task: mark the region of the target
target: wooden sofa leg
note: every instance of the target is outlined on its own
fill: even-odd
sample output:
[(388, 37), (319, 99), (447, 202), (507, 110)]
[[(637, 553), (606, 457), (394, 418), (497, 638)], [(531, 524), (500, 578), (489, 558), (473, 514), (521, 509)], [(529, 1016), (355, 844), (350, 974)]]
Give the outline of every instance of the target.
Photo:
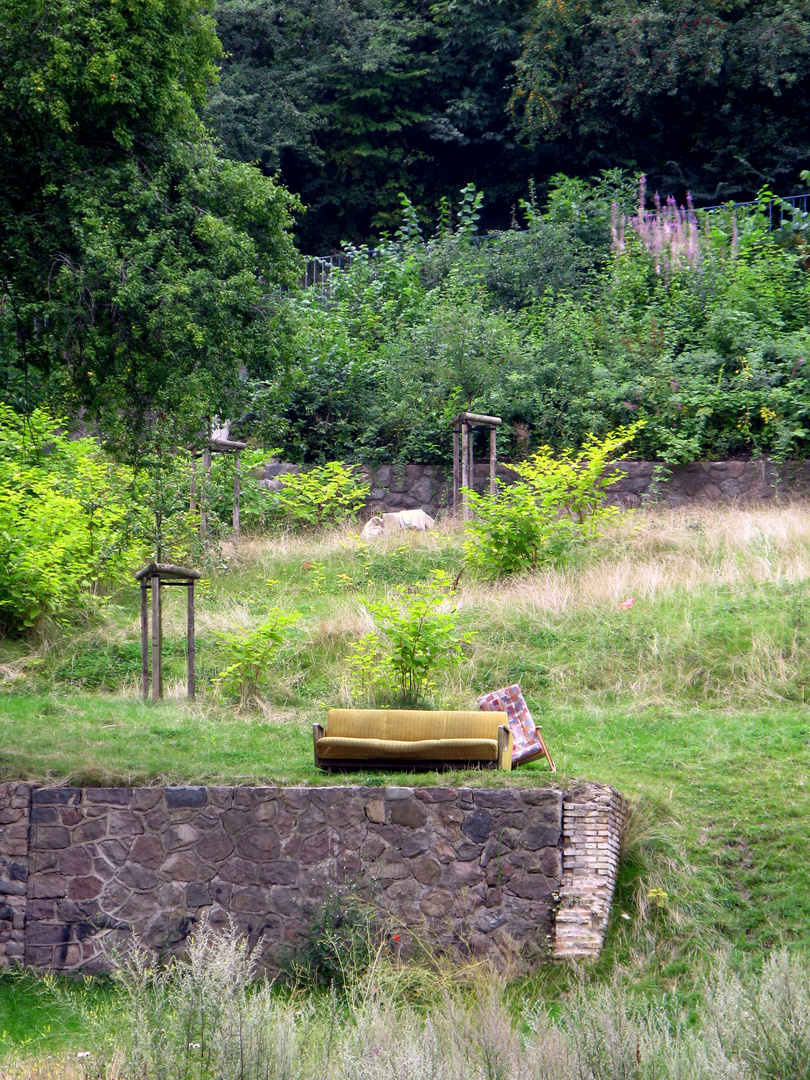
[(322, 767), (322, 764), (318, 754), (317, 746), (320, 739), (324, 733), (323, 725), (314, 722), (313, 727), (313, 739), (314, 761), (316, 767)]

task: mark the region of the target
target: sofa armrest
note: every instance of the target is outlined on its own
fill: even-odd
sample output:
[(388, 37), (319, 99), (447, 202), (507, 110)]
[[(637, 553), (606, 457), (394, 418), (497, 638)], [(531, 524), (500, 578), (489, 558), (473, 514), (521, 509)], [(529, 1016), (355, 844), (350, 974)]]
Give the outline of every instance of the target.
[(313, 739), (314, 761), (316, 767), (320, 767), (320, 761), (317, 748), (319, 740), (324, 734), (324, 729), (322, 725), (318, 723), (313, 723)]
[(498, 728), (498, 768), (507, 771), (511, 771), (512, 765), (513, 741), (514, 743), (512, 732), (508, 726), (503, 725)]

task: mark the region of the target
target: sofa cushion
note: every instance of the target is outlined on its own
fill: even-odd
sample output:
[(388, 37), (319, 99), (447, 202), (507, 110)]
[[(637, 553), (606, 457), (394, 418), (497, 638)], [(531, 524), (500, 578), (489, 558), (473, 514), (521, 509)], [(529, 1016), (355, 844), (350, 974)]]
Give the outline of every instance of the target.
[(329, 709), (325, 738), (373, 739), (403, 743), (428, 740), (497, 740), (499, 726), (509, 725), (505, 712), (390, 710), (369, 710)]
[(377, 759), (477, 761), (496, 761), (498, 754), (498, 739), (476, 738), (450, 738), (411, 740), (405, 741), (392, 739), (331, 736), (327, 735), (317, 741), (317, 754), (323, 760), (370, 760)]

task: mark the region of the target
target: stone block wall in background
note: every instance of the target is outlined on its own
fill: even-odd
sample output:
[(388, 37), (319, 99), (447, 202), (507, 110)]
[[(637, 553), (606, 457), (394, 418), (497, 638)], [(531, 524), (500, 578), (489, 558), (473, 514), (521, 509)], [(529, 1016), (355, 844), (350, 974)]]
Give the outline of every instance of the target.
[[(626, 507), (635, 507), (650, 501), (673, 507), (719, 502), (770, 500), (776, 497), (804, 497), (810, 494), (810, 461), (797, 461), (778, 464), (763, 458), (758, 460), (701, 462), (678, 466), (667, 466), (645, 461), (624, 461), (619, 467), (627, 474), (611, 490), (609, 500)], [(402, 465), (361, 466), (361, 471), (371, 487), (364, 516), (407, 509), (421, 509), (434, 518), (452, 504), (452, 485), (448, 472), (440, 466), (408, 464)], [(277, 490), (279, 475), (300, 470), (298, 466), (274, 464), (263, 467), (263, 481), (268, 490)], [(489, 490), (489, 462), (477, 462), (475, 466), (474, 486), (477, 491)], [(498, 479), (506, 485), (517, 477), (506, 465), (499, 463), (497, 467)]]
[[(109, 948), (136, 937), (159, 956), (177, 949), (203, 920), (220, 926), (232, 918), (269, 972), (302, 940), (309, 918), (331, 891), (348, 890), (379, 907), (406, 951), (411, 933), (427, 939), (437, 948), (499, 959), (514, 952), (530, 963), (554, 956), (558, 906), (565, 889), (571, 842), (576, 868), (592, 864), (592, 872), (569, 884), (582, 894), (594, 886), (593, 911), (609, 909), (616, 863), (604, 863), (600, 839), (605, 802), (622, 806), (619, 795), (596, 784), (574, 800), (557, 788), (318, 787), (36, 788), (22, 784), (0, 786), (0, 892), (9, 912), (0, 922), (0, 961), (6, 965), (22, 962), (41, 970), (96, 972), (107, 967)], [(583, 946), (582, 955), (598, 955), (607, 918)], [(566, 822), (593, 820), (585, 842)]]

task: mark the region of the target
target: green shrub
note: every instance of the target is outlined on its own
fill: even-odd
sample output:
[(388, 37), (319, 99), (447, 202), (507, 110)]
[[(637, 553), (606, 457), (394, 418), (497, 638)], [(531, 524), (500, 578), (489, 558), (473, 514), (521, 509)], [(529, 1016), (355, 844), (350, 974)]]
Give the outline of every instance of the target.
[(224, 647), (229, 661), (228, 666), (213, 679), (212, 683), (218, 691), (239, 699), (241, 706), (256, 701), (259, 696), (259, 692), (267, 677), (270, 663), (274, 655), (283, 643), (285, 629), (300, 618), (299, 613), (286, 613), (277, 608), (272, 608), (264, 622), (252, 631), (232, 633), (222, 631), (216, 635)]
[(277, 496), (277, 513), (294, 525), (315, 527), (339, 523), (356, 515), (369, 492), (368, 484), (360, 478), (354, 468), (345, 466), (339, 462), (329, 462), (304, 472), (280, 477), (281, 489)]
[(432, 570), (430, 579), (412, 586), (399, 586), (395, 591), (395, 598), (374, 603), (366, 601), (366, 606), (377, 624), (377, 630), (370, 632), (354, 645), (349, 661), (353, 693), (386, 703), (414, 707), (426, 697), (439, 673), (457, 668), (464, 656), (463, 646), (471, 641), (473, 633), (461, 634), (456, 627), (455, 606), (450, 600), (452, 584), (445, 570)]
[(543, 446), (527, 461), (513, 466), (521, 480), (492, 495), (468, 491), (467, 496), (476, 517), (469, 523), (465, 552), (467, 563), (487, 577), (497, 578), (559, 561), (577, 544), (596, 536), (602, 523), (619, 513), (616, 507), (602, 505), (605, 491), (625, 474), (615, 469), (605, 476), (606, 467), (621, 458), (618, 452), (631, 441), (642, 425), (638, 422), (632, 426), (620, 428), (600, 439), (590, 434), (580, 452), (565, 451), (556, 458), (549, 446)]
[(305, 934), (301, 944), (282, 966), (288, 981), (297, 988), (328, 988), (340, 990), (353, 988), (369, 969), (385, 940), (385, 933), (379, 911), (349, 891), (339, 892), (330, 889), (321, 905), (307, 905), (303, 911)]
[(46, 618), (61, 621), (90, 610), (103, 589), (124, 581), (134, 561), (145, 553), (130, 536), (132, 472), (107, 460), (95, 440), (87, 438), (71, 440), (45, 411), (37, 410), (27, 418), (20, 417), (7, 406), (0, 404), (0, 631), (16, 634), (35, 627)]

